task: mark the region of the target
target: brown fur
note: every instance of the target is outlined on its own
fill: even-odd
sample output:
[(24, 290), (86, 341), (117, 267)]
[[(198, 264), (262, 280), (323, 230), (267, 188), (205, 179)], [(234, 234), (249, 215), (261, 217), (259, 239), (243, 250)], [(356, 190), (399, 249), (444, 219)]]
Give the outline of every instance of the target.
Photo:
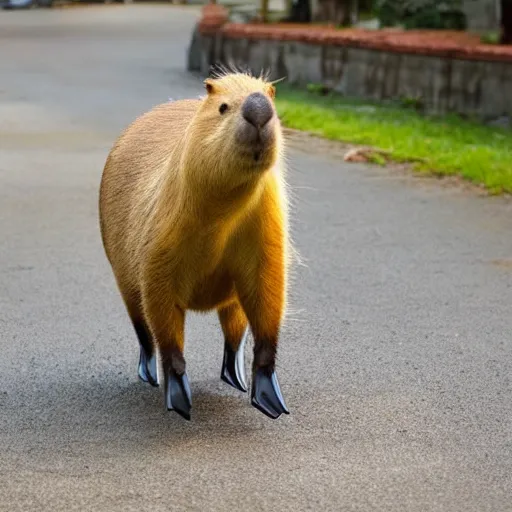
[[(253, 92), (262, 92), (273, 99), (274, 87), (263, 79), (236, 73), (206, 80), (208, 94), (203, 99), (178, 101), (157, 106), (130, 125), (115, 143), (105, 164), (100, 191), (100, 218), (103, 243), (121, 293), (132, 321), (144, 325), (159, 348), (164, 365), (168, 363), (179, 373), (184, 372), (184, 318), (186, 310), (205, 311), (216, 309), (226, 341), (236, 349), (249, 320), (255, 341), (255, 367), (274, 366), (279, 333), (286, 305), (288, 242), (288, 210), (283, 161), (283, 143), (280, 124), (275, 115), (274, 142), (257, 164), (251, 156), (240, 151), (234, 135), (241, 118), (239, 110), (244, 99)], [(224, 116), (219, 113), (221, 103), (229, 104), (229, 110)]]

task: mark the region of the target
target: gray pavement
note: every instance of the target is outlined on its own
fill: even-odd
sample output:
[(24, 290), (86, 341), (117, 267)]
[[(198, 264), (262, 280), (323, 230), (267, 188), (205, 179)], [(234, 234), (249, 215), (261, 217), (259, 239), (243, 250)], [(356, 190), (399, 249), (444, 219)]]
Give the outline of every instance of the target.
[(291, 142), (290, 179), (294, 194), (293, 232), (304, 263), (295, 271), (289, 317), (282, 333), (278, 373), (291, 415), (272, 422), (250, 406), (248, 398), (219, 381), (223, 339), (214, 315), (188, 318), (186, 354), (193, 393), (193, 417), (191, 423), (164, 411), (162, 394), (136, 379), (137, 345), (101, 246), (97, 216), (97, 192), (104, 159), (118, 132), (139, 113), (168, 98), (194, 96), (202, 92), (201, 80), (185, 73), (185, 53), (197, 9), (160, 6), (109, 6), (92, 8), (0, 13), (0, 511), (7, 511), (341, 511), (418, 511), (503, 512), (512, 510), (512, 208), (510, 202), (478, 197), (466, 191), (376, 168), (345, 164), (329, 144)]

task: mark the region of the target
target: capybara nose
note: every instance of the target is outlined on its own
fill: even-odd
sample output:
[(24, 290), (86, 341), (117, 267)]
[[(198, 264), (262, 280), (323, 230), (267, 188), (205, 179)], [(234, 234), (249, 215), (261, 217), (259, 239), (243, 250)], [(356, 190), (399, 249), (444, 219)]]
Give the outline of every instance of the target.
[(271, 104), (267, 97), (261, 93), (257, 92), (248, 96), (244, 102), (242, 108), (242, 114), (245, 120), (257, 128), (262, 128), (265, 124), (269, 122), (273, 115), (273, 109)]

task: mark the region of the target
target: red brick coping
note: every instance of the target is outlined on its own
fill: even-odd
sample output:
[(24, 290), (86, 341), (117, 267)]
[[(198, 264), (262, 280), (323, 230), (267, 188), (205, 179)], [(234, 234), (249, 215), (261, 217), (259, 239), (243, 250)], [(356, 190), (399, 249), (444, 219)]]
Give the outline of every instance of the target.
[(390, 30), (338, 29), (313, 25), (269, 24), (255, 23), (249, 24), (227, 23), (214, 26), (199, 28), (204, 33), (219, 32), (227, 37), (240, 39), (294, 41), (320, 45), (330, 45), (423, 55), (471, 60), (507, 62), (512, 62), (512, 46), (482, 44), (478, 35), (465, 32), (416, 30), (404, 31)]

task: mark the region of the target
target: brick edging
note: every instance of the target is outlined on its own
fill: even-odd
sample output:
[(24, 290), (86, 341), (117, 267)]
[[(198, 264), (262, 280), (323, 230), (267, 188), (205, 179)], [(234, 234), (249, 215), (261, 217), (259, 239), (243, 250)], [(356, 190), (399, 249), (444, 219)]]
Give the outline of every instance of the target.
[(339, 46), (430, 56), (468, 60), (499, 62), (512, 62), (512, 46), (496, 45), (486, 45), (479, 43), (478, 36), (465, 33), (445, 31), (415, 31), (399, 32), (387, 30), (378, 30), (350, 29), (340, 30), (326, 27), (297, 25), (225, 23), (221, 26), (200, 28), (202, 33), (210, 35), (220, 33), (225, 37), (236, 39), (286, 41), (293, 41), (319, 45)]

